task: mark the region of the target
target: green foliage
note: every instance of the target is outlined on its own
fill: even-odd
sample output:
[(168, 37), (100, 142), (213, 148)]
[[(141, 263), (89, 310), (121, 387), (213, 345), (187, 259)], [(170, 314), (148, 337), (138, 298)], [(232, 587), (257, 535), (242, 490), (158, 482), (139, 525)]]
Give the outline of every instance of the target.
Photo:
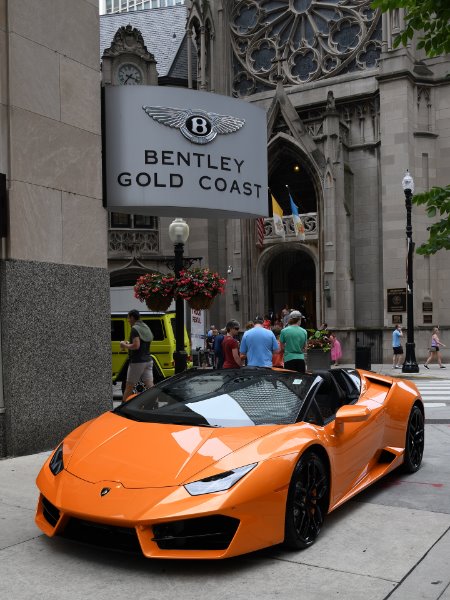
[(413, 37), (416, 31), (423, 33), (419, 38), (418, 48), (424, 48), (427, 56), (432, 57), (450, 52), (450, 29), (449, 25), (450, 17), (450, 4), (449, 0), (374, 0), (372, 4), (372, 8), (379, 8), (383, 12), (394, 9), (401, 8), (406, 8), (405, 21), (405, 28), (395, 40), (394, 47), (397, 47), (401, 44), (406, 45)]
[(324, 351), (322, 352), (327, 352), (331, 350), (331, 344), (329, 338), (329, 332), (326, 330), (320, 330), (308, 329), (308, 341), (307, 339), (306, 349), (320, 349)]
[(433, 218), (439, 216), (443, 217), (438, 221), (426, 229), (429, 231), (429, 240), (417, 249), (417, 254), (427, 255), (431, 255), (442, 249), (450, 250), (450, 184), (443, 188), (439, 187), (434, 187), (429, 191), (412, 197), (412, 202), (418, 205), (425, 205), (428, 217)]
[[(425, 50), (427, 56), (432, 57), (450, 52), (450, 0), (374, 0), (371, 7), (379, 9), (383, 12), (400, 8), (406, 9), (405, 20), (405, 28), (395, 40), (393, 47), (397, 47), (401, 44), (406, 45), (413, 37), (417, 30), (420, 36), (417, 47)], [(438, 214), (443, 218), (427, 228), (429, 232), (429, 240), (417, 249), (418, 254), (431, 255), (442, 249), (450, 249), (450, 184), (445, 187), (433, 187), (430, 191), (413, 196), (413, 202), (418, 205), (425, 205), (429, 218), (435, 218)]]

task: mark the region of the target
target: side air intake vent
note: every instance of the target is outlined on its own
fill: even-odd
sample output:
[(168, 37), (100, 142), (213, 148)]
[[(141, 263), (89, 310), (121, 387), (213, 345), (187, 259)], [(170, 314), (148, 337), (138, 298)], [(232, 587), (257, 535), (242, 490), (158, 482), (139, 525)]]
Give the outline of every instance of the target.
[(72, 518), (67, 525), (62, 535), (66, 538), (95, 546), (128, 552), (141, 552), (141, 548), (134, 528), (119, 527)]
[(60, 517), (60, 512), (49, 500), (42, 496), (43, 514), (44, 517), (51, 526), (55, 527)]
[(214, 516), (183, 520), (160, 524), (153, 526), (154, 540), (160, 549), (169, 550), (223, 550), (227, 548), (231, 542), (236, 532), (239, 525), (239, 520), (230, 517), (220, 516)]

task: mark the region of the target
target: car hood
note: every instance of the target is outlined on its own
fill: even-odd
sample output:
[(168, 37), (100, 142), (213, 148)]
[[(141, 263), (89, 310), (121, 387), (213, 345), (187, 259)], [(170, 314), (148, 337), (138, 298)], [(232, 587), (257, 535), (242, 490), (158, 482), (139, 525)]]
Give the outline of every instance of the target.
[(102, 481), (118, 481), (126, 488), (167, 487), (181, 484), (225, 456), (281, 427), (276, 425), (229, 428), (211, 428), (131, 421), (113, 413), (106, 413), (91, 423), (73, 449), (65, 464), (66, 470), (79, 478), (94, 483)]

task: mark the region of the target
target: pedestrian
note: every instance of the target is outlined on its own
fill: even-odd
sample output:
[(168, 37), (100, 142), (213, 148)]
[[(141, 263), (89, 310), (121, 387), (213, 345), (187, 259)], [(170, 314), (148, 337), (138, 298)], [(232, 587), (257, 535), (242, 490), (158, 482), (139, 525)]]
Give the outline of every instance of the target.
[(124, 340), (120, 342), (120, 347), (129, 350), (129, 364), (127, 373), (125, 390), (123, 396), (123, 402), (126, 402), (128, 398), (139, 381), (142, 381), (147, 388), (153, 387), (153, 361), (150, 354), (150, 346), (153, 339), (153, 335), (150, 329), (145, 323), (140, 320), (140, 315), (139, 311), (133, 309), (128, 312), (128, 320), (131, 326), (130, 341), (128, 342)]
[(280, 337), (281, 347), (284, 353), (284, 368), (302, 373), (305, 373), (306, 369), (304, 355), (304, 350), (307, 340), (308, 335), (305, 329), (301, 327), (302, 314), (298, 311), (294, 310), (289, 315), (288, 324), (281, 332)]
[(295, 309), (291, 308), (288, 313), (283, 316), (283, 325), (284, 327), (288, 326), (288, 323), (290, 315), (294, 310)]
[(241, 352), (247, 360), (247, 366), (268, 367), (272, 367), (272, 355), (279, 352), (278, 344), (274, 334), (271, 330), (268, 330), (263, 327), (263, 319), (257, 316), (254, 321), (254, 327), (244, 333), (241, 344)]
[(330, 332), (328, 337), (331, 345), (331, 358), (333, 365), (337, 367), (342, 356), (342, 351), (341, 344), (334, 333)]
[(247, 331), (253, 328), (254, 326), (254, 322), (252, 321), (248, 321), (246, 325), (245, 326), (245, 330)]
[(282, 368), (284, 367), (284, 355), (283, 351), (281, 347), (280, 336), (282, 329), (281, 327), (273, 327), (272, 330), (276, 338), (278, 345), (279, 349), (278, 353), (272, 355), (272, 366)]
[(226, 326), (226, 334), (222, 342), (222, 349), (224, 357), (223, 366), (224, 369), (240, 368), (242, 363), (239, 352), (239, 343), (236, 337), (240, 329), (240, 324), (235, 320), (230, 320)]
[(328, 326), (326, 322), (324, 322), (320, 325), (319, 330), (322, 331), (326, 331), (328, 330)]
[(432, 331), (431, 344), (428, 357), (424, 366), (425, 368), (429, 369), (428, 364), (432, 361), (435, 356), (439, 364), (440, 368), (446, 368), (442, 363), (440, 353), (440, 346), (447, 347), (440, 340), (438, 336), (439, 332), (439, 327), (434, 327)]
[(272, 326), (272, 323), (269, 314), (266, 314), (264, 317), (263, 323), (263, 327), (270, 330)]
[(219, 330), (218, 335), (214, 338), (214, 342), (213, 347), (215, 358), (215, 369), (222, 369), (223, 367), (224, 358), (222, 346), (222, 343), (226, 334), (226, 328)]
[(283, 327), (283, 323), (281, 319), (279, 314), (277, 313), (274, 318), (274, 326), (275, 328), (279, 328), (281, 330)]
[(291, 311), (288, 306), (288, 304), (285, 304), (281, 311), (280, 318), (280, 319), (283, 323), (285, 317), (289, 315)]
[(208, 331), (206, 339), (206, 355), (207, 365), (214, 368), (215, 359), (214, 350), (214, 344), (215, 338), (218, 334), (218, 330), (216, 329), (215, 325), (211, 325), (211, 329)]
[(393, 364), (392, 369), (401, 369), (400, 363), (403, 353), (403, 348), (401, 344), (401, 337), (403, 337), (401, 326), (397, 324), (392, 334), (393, 359)]

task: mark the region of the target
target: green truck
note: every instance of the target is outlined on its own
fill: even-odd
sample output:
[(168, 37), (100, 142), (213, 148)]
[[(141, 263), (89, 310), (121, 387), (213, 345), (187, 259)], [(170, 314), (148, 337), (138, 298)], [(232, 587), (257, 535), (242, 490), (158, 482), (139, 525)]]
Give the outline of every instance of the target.
[[(153, 374), (155, 383), (175, 374), (173, 355), (175, 351), (175, 312), (169, 312), (165, 313), (145, 312), (140, 311), (141, 320), (149, 326), (154, 336), (150, 349), (153, 362)], [(131, 327), (127, 318), (128, 312), (112, 312), (111, 317), (111, 339), (112, 361), (112, 383), (122, 382), (122, 390), (124, 389), (128, 365), (128, 351), (120, 347), (120, 340), (129, 340)], [(184, 338), (185, 342), (184, 347), (188, 357), (188, 368), (192, 368), (192, 361), (190, 343), (186, 328)]]

